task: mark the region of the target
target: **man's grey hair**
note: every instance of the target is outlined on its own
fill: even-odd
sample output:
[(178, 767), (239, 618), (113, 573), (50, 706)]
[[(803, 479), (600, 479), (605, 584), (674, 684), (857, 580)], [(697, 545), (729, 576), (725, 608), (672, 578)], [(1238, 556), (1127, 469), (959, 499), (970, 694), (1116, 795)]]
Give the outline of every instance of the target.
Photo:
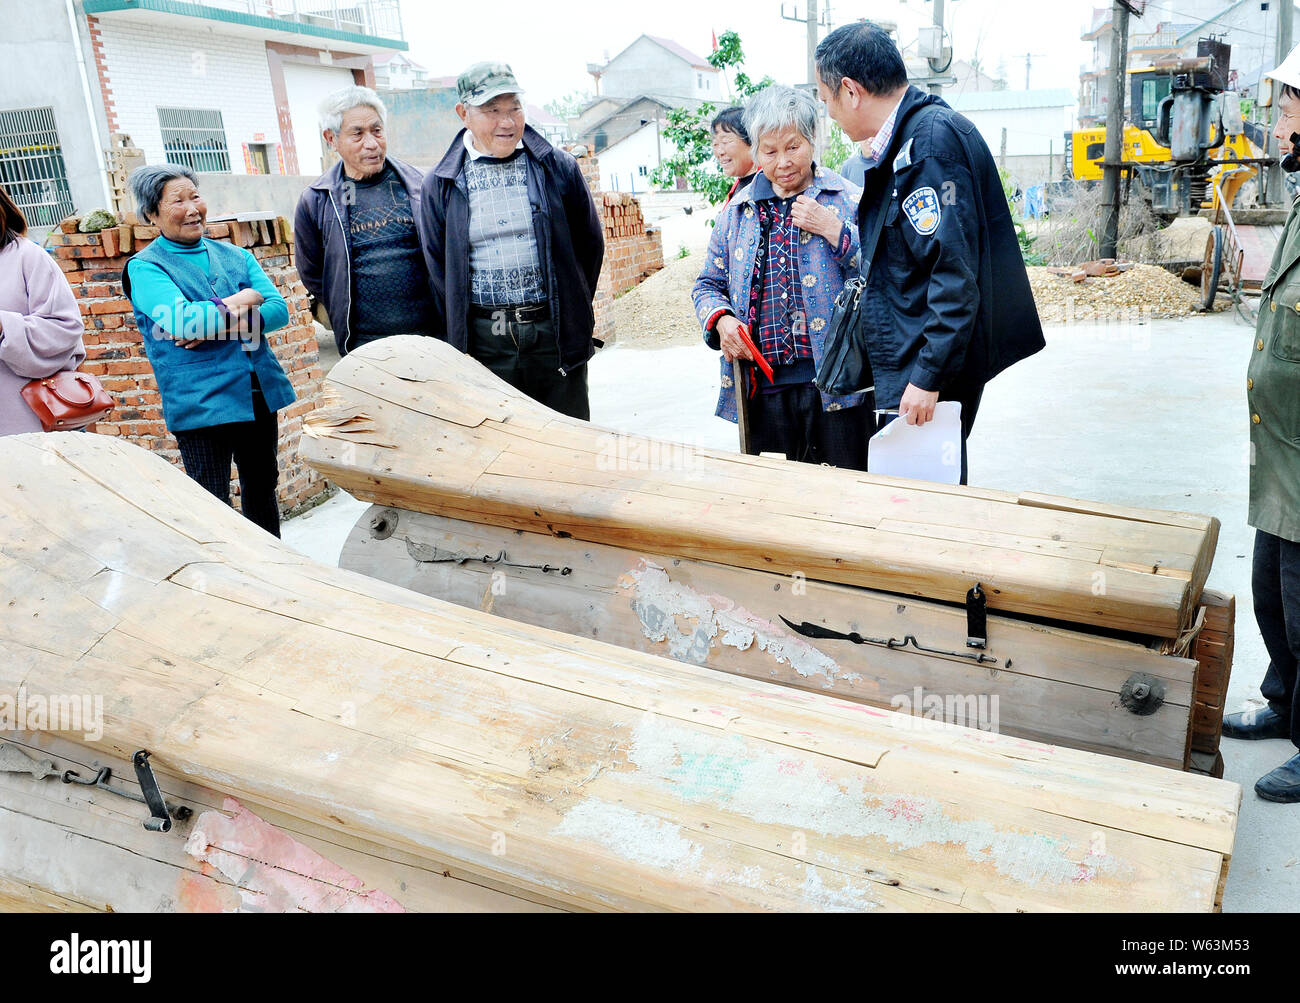
[(134, 170), (129, 177), (129, 186), (138, 212), (152, 220), (156, 217), (164, 189), (168, 182), (183, 177), (198, 186), (195, 174), (186, 166), (170, 163), (142, 166)]
[(318, 109), (318, 116), (321, 129), (330, 131), (336, 134), (341, 130), (343, 116), (353, 108), (363, 106), (371, 108), (377, 112), (382, 123), (386, 126), (387, 116), (386, 106), (375, 91), (366, 87), (353, 85), (332, 93), (321, 102)]
[(764, 134), (781, 131), (792, 126), (815, 147), (818, 130), (818, 114), (817, 103), (811, 95), (804, 91), (787, 86), (773, 84), (759, 91), (749, 99), (744, 112), (744, 125), (755, 147)]

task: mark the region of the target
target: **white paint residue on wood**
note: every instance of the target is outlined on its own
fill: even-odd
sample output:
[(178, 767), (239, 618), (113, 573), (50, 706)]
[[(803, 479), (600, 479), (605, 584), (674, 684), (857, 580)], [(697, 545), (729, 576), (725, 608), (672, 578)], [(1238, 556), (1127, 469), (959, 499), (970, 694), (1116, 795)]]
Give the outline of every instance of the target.
[[(639, 567), (631, 570), (620, 579), (620, 586), (633, 590), (632, 607), (641, 622), (644, 635), (651, 641), (668, 643), (668, 655), (679, 660), (706, 665), (709, 651), (715, 641), (744, 651), (754, 646), (768, 653), (779, 663), (789, 665), (802, 677), (822, 675), (828, 687), (837, 679), (858, 683), (862, 678), (858, 673), (842, 672), (835, 661), (811, 645), (782, 628), (721, 596), (706, 596), (683, 584), (672, 582), (664, 568), (643, 558)], [(693, 623), (695, 630), (688, 632), (679, 627), (675, 619), (680, 616)]]
[(1102, 875), (1122, 881), (1132, 878), (1132, 869), (1108, 853), (1096, 853), (1087, 845), (1075, 845), (1066, 837), (1003, 829), (981, 819), (955, 819), (935, 799), (887, 791), (865, 780), (855, 788), (817, 768), (803, 754), (791, 749), (788, 757), (766, 750), (735, 734), (711, 734), (647, 713), (635, 728), (628, 760), (638, 767), (637, 778), (691, 803), (704, 804), (760, 822), (835, 838), (846, 836), (884, 841), (897, 850), (948, 844), (958, 845), (973, 862), (990, 864), (1012, 880), (1028, 885), (1088, 882)]
[(803, 894), (806, 901), (824, 911), (843, 912), (857, 912), (878, 907), (879, 903), (867, 895), (864, 889), (847, 880), (838, 888), (829, 887), (823, 883), (821, 875), (813, 865), (809, 864), (805, 867), (806, 876), (802, 888)]
[(590, 797), (568, 811), (552, 834), (593, 841), (635, 863), (662, 868), (693, 869), (699, 864), (702, 848), (681, 835), (680, 827), (651, 815), (634, 811), (598, 798)]

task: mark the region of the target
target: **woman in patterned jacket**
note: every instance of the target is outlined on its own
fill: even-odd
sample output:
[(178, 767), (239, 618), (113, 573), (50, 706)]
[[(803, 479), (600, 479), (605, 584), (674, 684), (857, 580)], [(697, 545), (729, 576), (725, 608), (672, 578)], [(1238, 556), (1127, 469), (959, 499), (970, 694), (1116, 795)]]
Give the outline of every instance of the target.
[(755, 94), (745, 109), (745, 122), (761, 174), (721, 212), (709, 245), (706, 264), (695, 285), (692, 295), (707, 345), (722, 352), (721, 392), (716, 414), (736, 422), (736, 389), (731, 378), (731, 360), (754, 360), (740, 335), (742, 324), (774, 373), (772, 383), (751, 368), (750, 403), (751, 451), (783, 453), (788, 459), (866, 470), (868, 440), (876, 428), (869, 394), (835, 397), (821, 394), (812, 382), (820, 361), (835, 297), (858, 269), (859, 238), (855, 220), (860, 190), (835, 173), (814, 163), (818, 118), (815, 100), (804, 92), (775, 84)]

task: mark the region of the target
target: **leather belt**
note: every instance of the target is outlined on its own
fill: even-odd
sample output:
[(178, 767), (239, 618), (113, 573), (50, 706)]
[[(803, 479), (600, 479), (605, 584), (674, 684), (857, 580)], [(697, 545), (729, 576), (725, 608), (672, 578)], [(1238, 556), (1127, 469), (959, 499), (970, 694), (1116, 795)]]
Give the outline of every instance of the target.
[(534, 323), (547, 319), (550, 315), (549, 305), (545, 303), (515, 307), (492, 307), (472, 306), (471, 310), (474, 316), (494, 320), (501, 319), (514, 323)]

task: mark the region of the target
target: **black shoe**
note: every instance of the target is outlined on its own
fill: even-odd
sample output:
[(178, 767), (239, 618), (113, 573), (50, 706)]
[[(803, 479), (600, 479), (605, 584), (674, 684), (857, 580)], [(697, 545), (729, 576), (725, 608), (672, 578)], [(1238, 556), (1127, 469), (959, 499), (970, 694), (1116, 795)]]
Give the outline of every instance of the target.
[(1285, 763), (1264, 776), (1255, 785), (1256, 793), (1263, 799), (1284, 803), (1300, 803), (1300, 752)]
[(1289, 723), (1269, 707), (1260, 708), (1255, 708), (1225, 716), (1222, 725), (1222, 736), (1246, 740), (1290, 738)]

